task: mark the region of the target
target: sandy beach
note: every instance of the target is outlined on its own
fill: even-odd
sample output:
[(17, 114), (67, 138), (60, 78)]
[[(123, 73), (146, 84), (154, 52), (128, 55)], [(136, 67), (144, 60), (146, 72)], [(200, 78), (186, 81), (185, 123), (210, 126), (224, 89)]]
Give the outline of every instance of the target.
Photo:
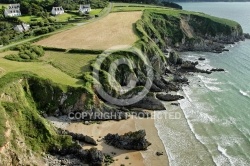
[[(150, 166), (160, 166), (169, 165), (167, 155), (163, 144), (161, 140), (158, 135), (158, 132), (154, 124), (154, 119), (149, 119), (132, 117), (128, 120), (116, 121), (106, 121), (99, 124), (94, 124), (86, 125), (80, 122), (76, 123), (68, 123), (62, 120), (58, 119), (54, 117), (47, 118), (56, 126), (67, 130), (71, 132), (84, 134), (93, 137), (98, 142), (98, 146), (93, 146), (88, 144), (84, 144), (83, 147), (84, 149), (88, 149), (92, 147), (96, 147), (97, 149), (101, 150), (105, 153), (110, 155), (114, 157), (115, 162), (111, 165), (115, 166), (119, 166), (122, 164), (126, 165), (145, 166), (143, 165)], [(149, 149), (145, 151), (136, 151), (124, 150), (118, 149), (112, 146), (105, 144), (102, 138), (109, 133), (116, 134), (114, 133), (123, 134), (130, 131), (136, 131), (142, 129), (146, 130), (146, 139), (153, 144), (147, 148)], [(164, 152), (164, 155), (160, 156), (156, 156), (156, 152)]]

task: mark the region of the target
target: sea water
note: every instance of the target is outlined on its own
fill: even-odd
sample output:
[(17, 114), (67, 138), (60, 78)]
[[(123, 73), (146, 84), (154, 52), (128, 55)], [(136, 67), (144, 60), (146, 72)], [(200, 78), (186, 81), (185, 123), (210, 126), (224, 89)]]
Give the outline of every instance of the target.
[[(157, 112), (157, 114), (165, 114), (171, 111), (178, 112), (182, 115), (180, 119), (157, 119), (155, 122), (159, 135), (163, 142), (169, 158), (170, 164), (174, 166), (215, 165), (230, 165), (241, 166), (250, 165), (250, 40), (246, 40), (235, 44), (226, 46), (230, 51), (219, 54), (198, 52), (190, 52), (182, 53), (182, 58), (193, 61), (197, 61), (199, 57), (205, 57), (206, 61), (200, 61), (199, 68), (207, 69), (216, 68), (223, 68), (227, 72), (222, 72), (212, 73), (211, 75), (196, 73), (193, 76), (189, 77), (190, 85), (183, 87), (183, 91), (177, 92), (186, 98), (179, 101), (181, 109), (175, 106), (167, 106), (167, 111), (163, 112)], [(212, 2), (208, 3), (180, 3), (185, 10), (197, 11), (220, 17), (231, 19), (240, 23), (245, 33), (250, 33), (250, 2), (227, 2)]]

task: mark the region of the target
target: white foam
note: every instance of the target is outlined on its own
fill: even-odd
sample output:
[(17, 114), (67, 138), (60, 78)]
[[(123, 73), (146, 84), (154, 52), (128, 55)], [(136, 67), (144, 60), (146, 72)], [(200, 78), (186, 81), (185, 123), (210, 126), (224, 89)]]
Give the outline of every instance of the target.
[[(241, 157), (237, 156), (238, 157), (234, 156), (230, 156), (227, 152), (227, 149), (222, 147), (223, 146), (218, 145), (217, 150), (218, 148), (218, 151), (223, 155), (219, 157), (219, 159), (222, 159), (224, 156), (224, 160), (223, 163), (227, 163), (227, 166), (230, 162), (230, 165), (237, 165), (244, 166), (248, 166), (249, 164), (247, 160)], [(225, 161), (225, 157), (228, 161), (228, 162)], [(220, 161), (219, 161), (220, 163), (222, 162)], [(218, 160), (218, 156), (217, 159)]]
[(243, 96), (250, 97), (250, 93), (249, 95), (250, 91), (244, 91), (240, 89), (240, 91), (239, 91)]
[(218, 80), (219, 79), (206, 77), (202, 75), (197, 75), (198, 79), (199, 77), (200, 79), (203, 83), (209, 84), (213, 84), (216, 85), (223, 84), (223, 83), (218, 81)]
[(202, 75), (199, 75), (196, 77), (200, 78), (200, 79), (203, 83), (205, 87), (211, 91), (216, 92), (220, 92), (224, 91), (220, 88), (216, 86), (213, 85), (219, 85), (223, 83), (219, 82), (218, 81), (216, 78), (212, 78), (206, 77)]
[(223, 90), (218, 87), (213, 86), (209, 86), (205, 84), (205, 87), (211, 91), (216, 92), (222, 92)]

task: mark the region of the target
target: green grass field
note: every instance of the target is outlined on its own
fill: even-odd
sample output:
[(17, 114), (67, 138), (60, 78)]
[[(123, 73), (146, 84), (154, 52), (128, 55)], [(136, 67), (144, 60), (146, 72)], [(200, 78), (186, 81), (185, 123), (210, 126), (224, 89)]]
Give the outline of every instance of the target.
[(155, 11), (157, 10), (148, 9), (150, 10), (148, 11), (163, 13), (167, 13), (165, 14), (171, 15), (176, 17), (180, 17), (182, 13), (183, 14), (192, 14), (197, 15), (208, 18), (216, 22), (217, 22), (231, 26), (237, 26), (238, 24), (237, 22), (230, 20), (222, 18), (215, 17), (204, 13), (199, 12), (195, 12), (182, 10), (177, 10), (169, 8), (168, 9), (160, 10)]
[(66, 22), (70, 19), (75, 17), (79, 17), (77, 15), (69, 13), (63, 13), (65, 14), (61, 14), (56, 16), (51, 16), (52, 19), (55, 19), (56, 22)]
[(180, 17), (181, 14), (193, 14), (198, 15), (209, 18), (210, 19), (216, 22), (221, 22), (219, 23), (225, 24), (231, 26), (235, 26), (238, 24), (234, 21), (222, 18), (220, 18), (208, 15), (204, 13), (196, 12), (181, 10), (174, 10), (176, 9), (166, 7), (158, 6), (143, 4), (119, 3), (113, 3), (112, 12), (121, 12), (138, 11), (142, 11), (147, 9), (148, 10), (157, 11), (160, 13), (166, 13), (169, 15), (175, 16), (176, 17)]
[(7, 7), (9, 5), (7, 4), (0, 4), (0, 9), (2, 9), (2, 7)]
[(89, 67), (90, 61), (94, 60), (97, 56), (98, 55), (78, 54), (73, 54), (61, 52), (47, 51), (46, 52), (45, 56), (41, 57), (40, 59), (51, 64), (55, 67), (59, 69), (64, 72), (73, 77), (77, 77), (81, 76), (83, 72), (87, 72), (90, 70)]
[(101, 9), (92, 9), (89, 14), (92, 15), (97, 15), (103, 10)]
[(20, 16), (19, 19), (23, 22), (24, 22), (28, 23), (32, 21), (33, 20), (40, 21), (43, 19), (41, 17), (33, 16)]
[(72, 77), (67, 74), (63, 72), (59, 69), (53, 66), (47, 62), (19, 62), (7, 60), (4, 58), (2, 58), (6, 55), (8, 55), (17, 52), (10, 51), (6, 51), (8, 52), (4, 52), (0, 53), (0, 77), (1, 77), (7, 73), (12, 72), (23, 71), (27, 71), (32, 72), (40, 76), (41, 77), (48, 79), (50, 79), (56, 83), (59, 83), (64, 85), (68, 85), (76, 87), (81, 85), (81, 81)]

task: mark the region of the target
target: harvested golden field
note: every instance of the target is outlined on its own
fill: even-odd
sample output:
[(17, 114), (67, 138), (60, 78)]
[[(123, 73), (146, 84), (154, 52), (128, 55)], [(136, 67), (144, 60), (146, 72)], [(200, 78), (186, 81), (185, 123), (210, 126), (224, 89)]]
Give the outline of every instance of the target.
[(91, 23), (71, 29), (51, 36), (47, 38), (37, 42), (36, 44), (44, 46), (69, 49), (70, 48), (93, 49), (107, 49), (114, 46), (121, 45), (132, 45), (138, 38), (133, 30), (133, 23), (140, 19), (142, 15), (141, 11), (137, 12), (124, 12), (112, 13), (102, 19), (95, 22)]

